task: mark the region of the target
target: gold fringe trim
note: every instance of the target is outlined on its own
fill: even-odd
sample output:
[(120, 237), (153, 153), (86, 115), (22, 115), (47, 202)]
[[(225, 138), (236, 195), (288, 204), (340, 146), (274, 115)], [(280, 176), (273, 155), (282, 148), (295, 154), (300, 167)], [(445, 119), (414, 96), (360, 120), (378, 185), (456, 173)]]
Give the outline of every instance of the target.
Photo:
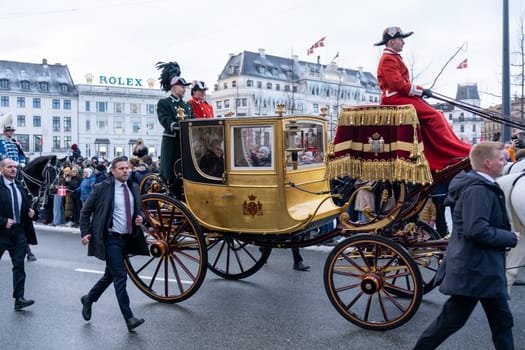
[(328, 178), (332, 179), (338, 177), (350, 176), (350, 177), (367, 181), (391, 181), (389, 182), (399, 181), (425, 185), (433, 183), (432, 175), (426, 158), (421, 153), (415, 162), (407, 159), (397, 158), (394, 160), (366, 160), (356, 159), (350, 156), (346, 156), (330, 161), (327, 168), (328, 174)]
[[(358, 127), (363, 126), (390, 126), (411, 125), (413, 129), (413, 138), (412, 143), (398, 141), (389, 145), (391, 150), (401, 149), (410, 152), (409, 159), (399, 158), (388, 160), (368, 160), (352, 158), (348, 155), (329, 161), (327, 170), (329, 178), (348, 176), (358, 179), (369, 181), (400, 181), (423, 185), (432, 183), (432, 177), (428, 163), (424, 155), (423, 144), (419, 142), (417, 132), (419, 121), (413, 105), (401, 105), (399, 106), (360, 106), (343, 108), (339, 116), (338, 126)], [(369, 145), (349, 140), (334, 146), (334, 151), (343, 150), (368, 151)]]
[(338, 126), (362, 126), (385, 125), (418, 125), (419, 123), (416, 112), (413, 105), (402, 105), (398, 106), (368, 106), (346, 107), (341, 110), (338, 120)]

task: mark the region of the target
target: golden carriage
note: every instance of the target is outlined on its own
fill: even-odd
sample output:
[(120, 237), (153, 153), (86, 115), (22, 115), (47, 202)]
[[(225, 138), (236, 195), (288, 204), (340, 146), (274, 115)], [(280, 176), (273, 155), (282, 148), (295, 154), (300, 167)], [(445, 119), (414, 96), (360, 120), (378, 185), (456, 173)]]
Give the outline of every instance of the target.
[[(329, 298), (337, 310), (352, 323), (367, 329), (384, 330), (395, 328), (407, 322), (419, 308), (423, 294), (431, 290), (437, 267), (446, 249), (446, 244), (432, 228), (417, 220), (417, 214), (433, 189), (447, 182), (453, 174), (469, 165), (463, 160), (432, 177), (425, 161), (415, 112), (411, 106), (401, 107), (368, 106), (344, 109), (341, 113), (334, 143), (328, 145), (327, 122), (323, 117), (299, 116), (283, 116), (282, 110), (276, 116), (264, 117), (180, 120), (182, 158), (174, 170), (183, 179), (184, 197), (179, 200), (170, 195), (156, 174), (148, 176), (141, 184), (143, 209), (147, 219), (147, 239), (151, 253), (150, 257), (127, 256), (126, 265), (131, 279), (145, 294), (160, 302), (175, 303), (186, 299), (195, 293), (203, 282), (207, 269), (226, 279), (242, 279), (254, 274), (264, 265), (273, 248), (306, 247), (336, 237), (344, 237), (329, 254), (324, 269), (324, 284)], [(380, 194), (378, 211), (366, 211), (368, 222), (352, 221), (348, 212), (357, 193), (372, 186), (358, 184), (361, 179), (387, 185)], [(215, 157), (219, 162), (211, 170), (204, 159), (218, 147)], [(395, 204), (387, 210), (385, 204), (388, 196), (393, 196)], [(312, 237), (311, 231), (320, 229), (325, 233)], [(323, 230), (336, 220), (337, 224), (327, 231)]]

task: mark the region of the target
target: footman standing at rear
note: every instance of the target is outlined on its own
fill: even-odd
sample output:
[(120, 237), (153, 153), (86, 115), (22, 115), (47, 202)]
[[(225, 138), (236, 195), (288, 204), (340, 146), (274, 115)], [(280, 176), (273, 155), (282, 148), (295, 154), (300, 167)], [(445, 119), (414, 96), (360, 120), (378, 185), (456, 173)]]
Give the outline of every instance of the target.
[(83, 318), (87, 321), (91, 319), (92, 303), (96, 302), (107, 288), (113, 283), (119, 306), (129, 331), (130, 331), (144, 323), (144, 319), (135, 318), (130, 307), (130, 302), (126, 288), (127, 273), (124, 264), (125, 254), (149, 255), (143, 232), (138, 226), (142, 224), (143, 220), (140, 208), (140, 197), (137, 186), (128, 180), (129, 174), (128, 160), (122, 156), (113, 160), (111, 166), (112, 177), (96, 185), (82, 208), (80, 218), (81, 243), (85, 245), (89, 243), (87, 254), (106, 261), (105, 273), (89, 292), (81, 298)]

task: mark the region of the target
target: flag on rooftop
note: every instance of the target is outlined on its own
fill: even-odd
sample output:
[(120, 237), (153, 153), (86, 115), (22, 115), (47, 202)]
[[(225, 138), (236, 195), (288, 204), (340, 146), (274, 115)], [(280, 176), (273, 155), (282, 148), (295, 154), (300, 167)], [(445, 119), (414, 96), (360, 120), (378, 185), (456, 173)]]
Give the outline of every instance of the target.
[(313, 44), (307, 51), (307, 55), (309, 55), (313, 53), (315, 48), (324, 47), (324, 41), (326, 37), (322, 37), (322, 38)]
[(455, 68), (460, 69), (468, 68), (468, 58), (466, 58)]

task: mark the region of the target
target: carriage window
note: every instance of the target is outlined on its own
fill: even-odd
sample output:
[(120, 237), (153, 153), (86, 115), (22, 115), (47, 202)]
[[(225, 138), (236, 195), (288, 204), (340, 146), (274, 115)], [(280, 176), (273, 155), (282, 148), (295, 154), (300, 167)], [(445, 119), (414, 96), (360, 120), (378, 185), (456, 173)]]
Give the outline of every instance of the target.
[(221, 178), (225, 170), (224, 153), (224, 129), (223, 125), (214, 125), (210, 126), (194, 126), (190, 128), (190, 137), (192, 148), (192, 157), (195, 168), (204, 176), (208, 177)]
[(265, 170), (269, 170), (274, 168), (273, 150), (273, 127), (270, 125), (262, 125), (258, 126), (236, 126), (232, 128), (232, 149), (233, 159), (232, 169), (254, 168), (255, 167)]
[[(298, 168), (312, 166), (316, 166), (324, 164), (324, 159), (325, 151), (324, 147), (325, 143), (324, 138), (324, 125), (308, 121), (298, 121), (296, 124), (296, 132), (287, 134), (285, 154), (286, 164), (287, 169), (293, 169), (293, 162), (296, 161)], [(287, 123), (285, 128), (289, 129), (290, 123)], [(293, 156), (295, 152), (297, 156)]]

